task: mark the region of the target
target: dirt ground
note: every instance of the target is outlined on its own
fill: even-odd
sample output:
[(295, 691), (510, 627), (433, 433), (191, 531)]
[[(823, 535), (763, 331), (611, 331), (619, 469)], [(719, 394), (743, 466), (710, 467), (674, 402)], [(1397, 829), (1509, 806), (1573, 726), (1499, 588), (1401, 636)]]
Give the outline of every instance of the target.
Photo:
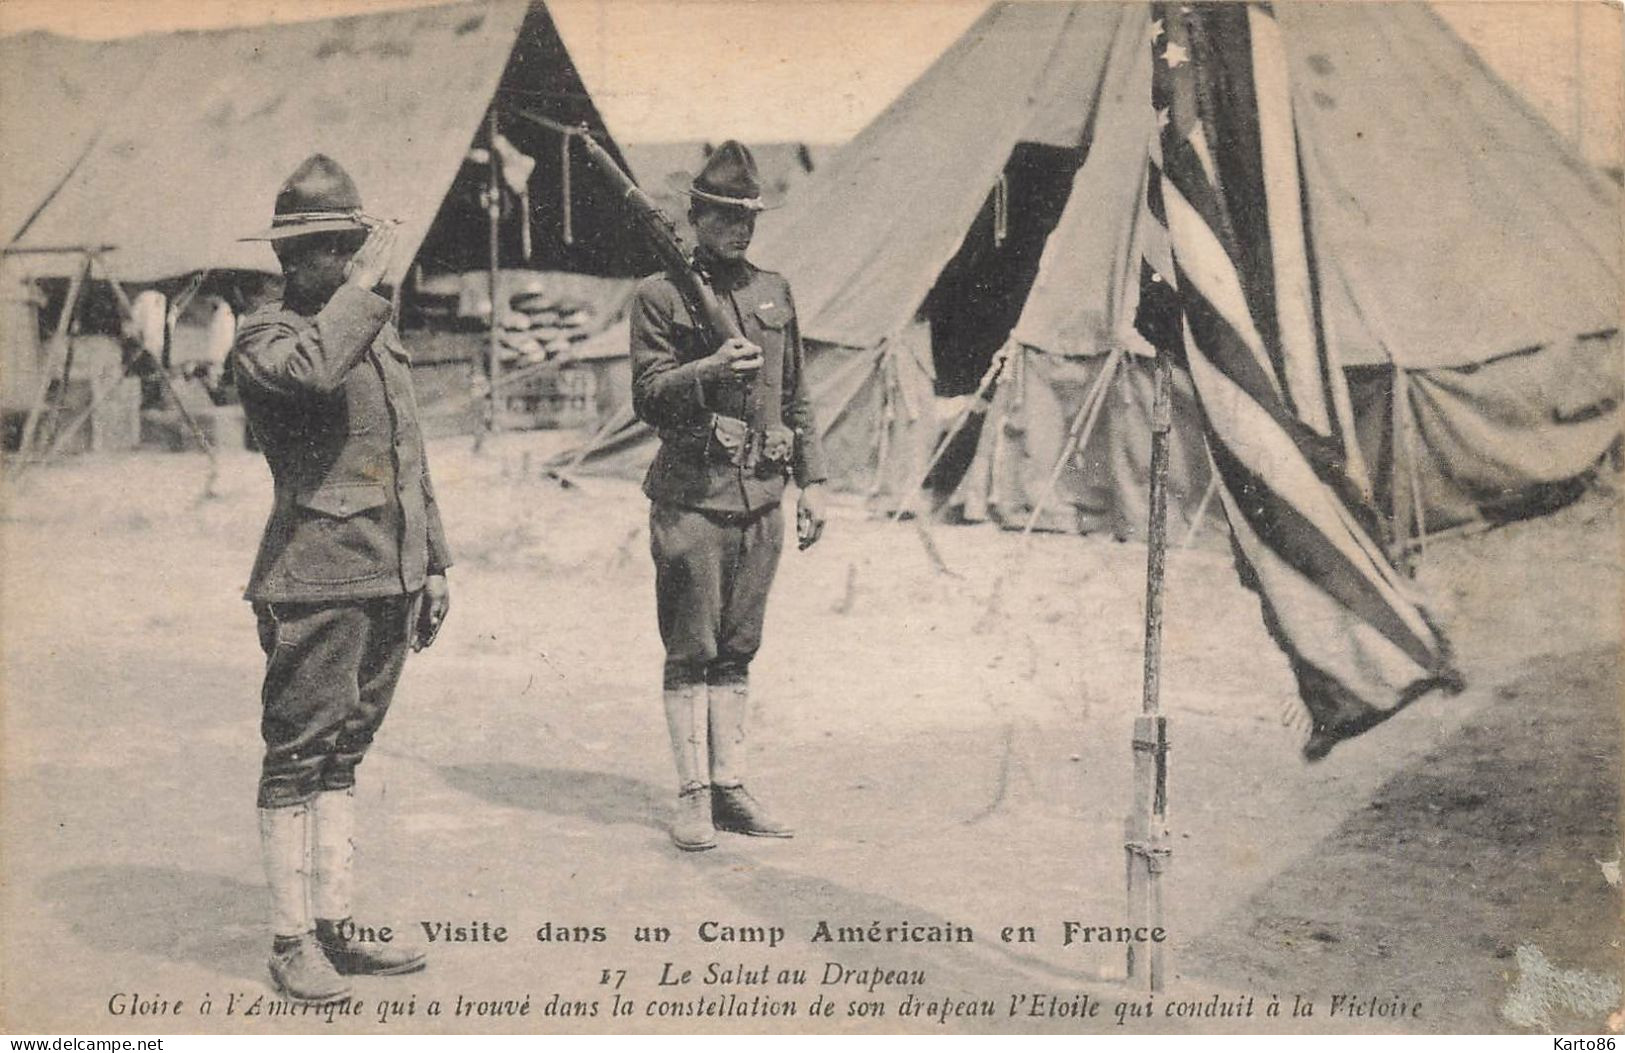
[[(932, 528), (941, 571), (913, 528), (872, 520), (844, 501), (819, 547), (785, 556), (755, 677), (754, 787), (800, 829), (788, 843), (731, 838), (700, 856), (675, 852), (663, 828), (674, 789), (661, 714), (645, 502), (632, 484), (594, 479), (568, 490), (536, 471), (549, 437), (508, 435), (475, 454), (461, 438), (434, 442), (430, 453), (455, 550), (452, 614), (439, 643), (412, 661), (380, 739), (360, 773), (359, 915), (422, 935), (419, 922), (505, 925), (508, 942), (437, 944), (427, 973), (357, 983), (362, 1013), (334, 1018), (245, 1016), (266, 989), (267, 911), (254, 825), (260, 653), (242, 588), (269, 503), (269, 476), (253, 454), (227, 453), (210, 499), (200, 455), (99, 456), (37, 471), (4, 497), (1, 1025), (11, 1032), (805, 1030), (965, 1031), (1598, 1029), (1618, 998), (1621, 898), (1604, 865), (1619, 859), (1621, 566), (1617, 507), (1600, 494), (1553, 517), (1430, 547), (1418, 583), (1449, 630), (1470, 685), (1458, 698), (1429, 697), (1313, 766), (1298, 758), (1305, 731), (1288, 671), (1216, 536), (1170, 555), (1165, 700), (1170, 717), (1173, 853), (1166, 885), (1171, 987), (1154, 1001), (1124, 981), (1121, 948), (1062, 944), (1062, 924), (1115, 925), (1123, 915), (1123, 818), (1130, 802), (1130, 728), (1138, 706), (1145, 549), (1098, 538), (1012, 535), (987, 526)], [(820, 920), (832, 926), (964, 925), (974, 943), (811, 943)], [(795, 1001), (796, 1017), (661, 1017), (649, 1009), (729, 994)], [(1098, 1003), (1098, 1017), (1009, 1015), (1012, 995)], [(823, 983), (829, 964), (924, 973), (913, 985)], [(701, 940), (705, 922), (785, 930), (778, 947)], [(1420, 1007), (1408, 1017), (1331, 1015), (1336, 995)], [(769, 985), (702, 984), (707, 965), (770, 969)], [(1175, 1005), (1240, 1004), (1253, 997), (1253, 1017), (1168, 1017)], [(604, 927), (602, 943), (537, 940), (546, 925)], [(128, 1015), (129, 1001), (184, 1003), (178, 1016)], [(669, 927), (669, 943), (635, 941), (636, 926)], [(1033, 926), (1032, 942), (1003, 942), (1003, 927)], [(837, 1007), (829, 1019), (804, 1015), (819, 996)], [(696, 982), (661, 986), (666, 963)], [(995, 1015), (961, 1015), (988, 999)], [(885, 1016), (851, 1016), (872, 1001)]]

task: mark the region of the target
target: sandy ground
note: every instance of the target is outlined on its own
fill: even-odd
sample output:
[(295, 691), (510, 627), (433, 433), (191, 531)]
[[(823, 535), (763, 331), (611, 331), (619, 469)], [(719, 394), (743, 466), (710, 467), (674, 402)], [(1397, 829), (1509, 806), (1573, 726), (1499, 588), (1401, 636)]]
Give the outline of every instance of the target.
[[(437, 481), (456, 551), (453, 615), (434, 649), (413, 659), (380, 740), (361, 771), (360, 912), (366, 920), (421, 932), (418, 921), (506, 925), (508, 942), (437, 945), (428, 973), (356, 985), (363, 1012), (334, 1020), (242, 1015), (265, 988), (266, 910), (253, 817), (260, 661), (250, 610), (239, 598), (270, 497), (264, 465), (248, 453), (225, 454), (215, 496), (204, 500), (200, 456), (142, 454), (81, 460), (38, 471), (5, 497), (2, 1024), (10, 1031), (761, 1030), (1114, 1031), (1147, 996), (1124, 982), (1120, 949), (1061, 945), (1063, 921), (1113, 925), (1123, 914), (1123, 818), (1129, 804), (1130, 726), (1138, 706), (1144, 548), (1092, 538), (1011, 535), (990, 527), (935, 527), (942, 574), (913, 529), (870, 520), (843, 503), (821, 545), (784, 561), (757, 670), (753, 785), (800, 829), (789, 843), (727, 838), (713, 853), (681, 855), (663, 831), (674, 788), (660, 710), (645, 502), (632, 485), (594, 479), (567, 490), (535, 471), (548, 436), (502, 436), (477, 455), (460, 439), (432, 445)], [(1486, 1031), (1599, 1027), (1618, 997), (1622, 905), (1601, 864), (1619, 859), (1621, 561), (1616, 506), (1600, 495), (1551, 518), (1433, 547), (1419, 578), (1452, 636), (1471, 686), (1458, 698), (1428, 698), (1314, 766), (1303, 764), (1294, 687), (1218, 537), (1170, 556), (1165, 700), (1171, 719), (1172, 863), (1166, 886), (1172, 986), (1125, 1029)], [(972, 945), (809, 943), (818, 922), (972, 926)], [(797, 1001), (797, 1018), (659, 1018), (651, 1005), (731, 993)], [(1013, 994), (1089, 997), (1095, 1018), (1009, 1016)], [(827, 964), (924, 972), (914, 986), (822, 984)], [(1168, 1019), (1172, 1004), (1251, 997), (1253, 1018)], [(700, 940), (706, 922), (785, 929), (779, 947)], [(1413, 1018), (1330, 1016), (1332, 996), (1420, 1006)], [(906, 995), (931, 1004), (996, 1003), (995, 1016), (899, 1016)], [(703, 985), (711, 963), (771, 971), (767, 986)], [(455, 1015), (456, 1001), (528, 1000), (530, 1015)], [(536, 940), (543, 924), (604, 927), (599, 944)], [(185, 1003), (177, 1016), (118, 1015), (127, 995)], [(1577, 1009), (1548, 997), (1564, 979), (1604, 993)], [(636, 926), (667, 926), (669, 943), (635, 941)], [(545, 1012), (568, 1002), (597, 1003), (596, 1017)], [(1003, 943), (1002, 927), (1032, 925), (1033, 942)], [(828, 1020), (803, 1015), (819, 995), (837, 1006)], [(666, 962), (694, 984), (659, 986)], [(1294, 998), (1316, 1005), (1314, 1017), (1289, 1018)], [(778, 970), (800, 968), (808, 982), (780, 985)], [(884, 1017), (847, 1015), (872, 1000)], [(617, 993), (633, 1015), (610, 1017)]]

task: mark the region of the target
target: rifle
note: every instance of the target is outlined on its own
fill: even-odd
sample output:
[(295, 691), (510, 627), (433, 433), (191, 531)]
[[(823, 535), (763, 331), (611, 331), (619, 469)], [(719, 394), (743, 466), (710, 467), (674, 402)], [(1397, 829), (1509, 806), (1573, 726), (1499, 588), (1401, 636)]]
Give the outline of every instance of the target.
[(694, 267), (687, 249), (673, 222), (647, 194), (633, 182), (609, 153), (592, 138), (586, 127), (571, 130), (579, 139), (589, 159), (618, 192), (671, 276), (690, 313), (705, 334), (711, 351), (727, 340), (742, 335), (734, 320), (724, 309), (706, 280)]

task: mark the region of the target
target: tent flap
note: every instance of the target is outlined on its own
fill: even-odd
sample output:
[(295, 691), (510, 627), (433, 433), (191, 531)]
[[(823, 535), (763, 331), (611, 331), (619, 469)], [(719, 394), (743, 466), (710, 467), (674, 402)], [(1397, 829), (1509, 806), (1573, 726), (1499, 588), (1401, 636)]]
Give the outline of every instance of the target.
[(1588, 473), (1620, 438), (1620, 402), (1625, 390), (1619, 367), (1621, 348), (1617, 333), (1611, 338), (1588, 339), (1505, 357), (1475, 368), (1424, 370), (1407, 376), (1411, 444), (1430, 531), (1482, 518), (1494, 520), (1515, 516), (1533, 494)]

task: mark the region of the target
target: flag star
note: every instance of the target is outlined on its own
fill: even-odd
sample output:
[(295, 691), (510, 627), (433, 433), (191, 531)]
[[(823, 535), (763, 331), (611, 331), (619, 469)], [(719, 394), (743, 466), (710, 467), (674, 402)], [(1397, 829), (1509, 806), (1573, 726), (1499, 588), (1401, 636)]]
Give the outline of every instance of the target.
[(1151, 22), (1149, 33), (1149, 42), (1154, 45), (1164, 34), (1164, 23), (1162, 19), (1156, 19)]
[(1169, 108), (1165, 107), (1156, 109), (1156, 119), (1159, 130), (1168, 127), (1171, 121)]
[(1174, 42), (1168, 44), (1164, 53), (1164, 60), (1170, 68), (1177, 68), (1187, 62), (1189, 58), (1188, 50), (1181, 44)]

